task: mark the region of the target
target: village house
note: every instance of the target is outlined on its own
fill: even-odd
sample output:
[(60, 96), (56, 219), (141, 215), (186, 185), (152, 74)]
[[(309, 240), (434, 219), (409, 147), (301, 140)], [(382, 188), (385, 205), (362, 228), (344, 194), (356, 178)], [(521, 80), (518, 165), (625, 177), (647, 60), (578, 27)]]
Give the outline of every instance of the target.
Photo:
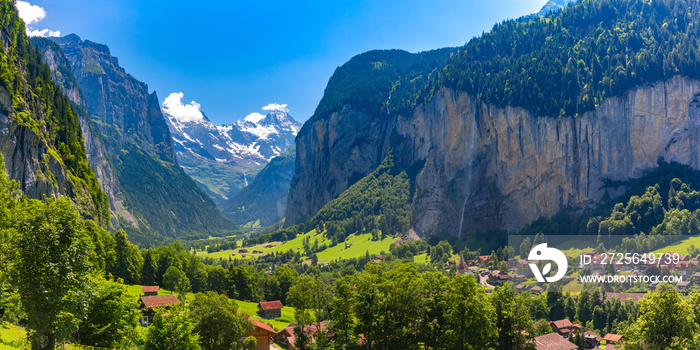
[(621, 341), (625, 338), (621, 335), (613, 334), (608, 334), (602, 339), (606, 341), (606, 345), (607, 344), (621, 345)]
[(154, 308), (161, 307), (165, 307), (166, 309), (173, 305), (179, 305), (180, 303), (179, 299), (174, 295), (170, 294), (168, 295), (154, 295), (144, 296), (140, 297), (139, 302), (139, 309), (142, 309), (142, 316), (139, 320), (140, 324), (144, 326), (153, 322), (153, 318), (155, 314)]
[(502, 271), (496, 270), (489, 272), (489, 276), (488, 279), (490, 284), (501, 285), (505, 284), (504, 283), (509, 281), (510, 277), (507, 273)]
[(599, 346), (602, 339), (599, 335), (592, 331), (587, 331), (585, 332), (584, 333), (584, 337), (586, 341), (585, 349), (591, 349), (595, 348)]
[(529, 261), (524, 259), (519, 259), (521, 260), (517, 260), (515, 266), (516, 274), (525, 276), (529, 278), (529, 277), (533, 277), (532, 275), (532, 271), (529, 265)]
[[(275, 336), (275, 341), (279, 342), (283, 344), (287, 345), (288, 350), (293, 350), (297, 348), (294, 345), (296, 341), (297, 336), (294, 329), (297, 326), (296, 323), (292, 323)], [(324, 322), (320, 322), (320, 328), (318, 328), (316, 324), (307, 325), (304, 328), (306, 332), (310, 337), (313, 344), (316, 340), (316, 335), (319, 330), (324, 330), (327, 328), (327, 324)]]
[(482, 267), (488, 267), (488, 266), (490, 259), (490, 255), (485, 255), (483, 256), (478, 256), (477, 260), (481, 268)]
[(266, 324), (249, 317), (248, 319), (253, 323), (253, 330), (245, 335), (243, 338), (239, 340), (241, 342), (245, 340), (245, 338), (252, 336), (256, 338), (257, 343), (254, 349), (257, 350), (269, 350), (273, 349), (274, 339), (278, 333), (270, 326)]
[(529, 289), (529, 293), (533, 295), (538, 295), (543, 293), (544, 291), (543, 287), (535, 286)]
[(536, 350), (578, 350), (578, 346), (572, 343), (565, 339), (557, 333), (551, 333), (537, 337), (536, 336), (533, 340)]
[(581, 328), (581, 326), (577, 324), (573, 324), (567, 319), (563, 319), (556, 321), (549, 321), (549, 325), (552, 327), (552, 331), (566, 338), (572, 332), (576, 330)]
[(143, 285), (142, 290), (143, 295), (148, 296), (158, 295), (159, 290), (159, 286), (144, 286)]
[(258, 312), (261, 317), (268, 319), (272, 319), (281, 317), (281, 312), (283, 307), (284, 307), (280, 300), (276, 300), (278, 301), (260, 302), (258, 305), (259, 312)]

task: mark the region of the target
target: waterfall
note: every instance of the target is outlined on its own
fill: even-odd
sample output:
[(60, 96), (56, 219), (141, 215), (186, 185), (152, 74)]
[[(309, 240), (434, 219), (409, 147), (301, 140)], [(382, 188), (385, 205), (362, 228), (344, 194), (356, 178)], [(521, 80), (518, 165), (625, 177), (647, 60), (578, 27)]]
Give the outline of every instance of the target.
[(464, 217), (469, 196), (471, 184), (473, 176), (473, 164), (475, 160), (476, 146), (475, 142), (476, 140), (476, 101), (472, 105), (471, 121), (466, 151), (465, 168), (464, 174), (465, 178), (465, 196), (461, 212), (458, 234), (458, 239), (460, 239), (462, 234)]

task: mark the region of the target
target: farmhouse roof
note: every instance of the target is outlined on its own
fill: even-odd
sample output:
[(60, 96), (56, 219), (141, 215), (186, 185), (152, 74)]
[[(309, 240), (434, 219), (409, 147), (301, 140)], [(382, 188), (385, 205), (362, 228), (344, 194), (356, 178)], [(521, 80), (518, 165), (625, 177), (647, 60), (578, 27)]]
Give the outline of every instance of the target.
[(263, 310), (272, 310), (281, 309), (284, 307), (280, 300), (276, 300), (278, 301), (260, 302), (259, 305), (262, 309)]
[(143, 286), (142, 289), (142, 293), (154, 292), (158, 292), (159, 290), (159, 286)]
[(536, 337), (533, 340), (537, 350), (577, 350), (578, 346), (572, 343), (565, 339), (557, 333), (552, 333)]
[(174, 305), (179, 305), (180, 303), (179, 299), (174, 295), (170, 294), (168, 295), (144, 296), (140, 298), (146, 308), (150, 308), (167, 306)]

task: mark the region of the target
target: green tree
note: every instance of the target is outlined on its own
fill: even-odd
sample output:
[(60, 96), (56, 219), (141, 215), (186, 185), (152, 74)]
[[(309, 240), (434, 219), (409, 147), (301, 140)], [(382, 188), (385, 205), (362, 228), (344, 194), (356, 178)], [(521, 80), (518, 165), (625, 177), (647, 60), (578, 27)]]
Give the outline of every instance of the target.
[(156, 282), (156, 270), (157, 266), (153, 257), (152, 251), (150, 249), (145, 251), (143, 263), (141, 271), (141, 283), (144, 285), (154, 285)]
[(281, 266), (275, 270), (274, 276), (276, 277), (279, 283), (279, 294), (278, 298), (282, 303), (286, 305), (287, 301), (287, 294), (290, 288), (297, 283), (299, 276), (298, 272), (291, 268), (287, 266)]
[(237, 304), (232, 300), (223, 295), (212, 292), (196, 294), (190, 305), (190, 312), (194, 325), (194, 331), (199, 334), (201, 344), (205, 349), (212, 350), (244, 349), (243, 345), (237, 341), (242, 338), (253, 329), (252, 325), (245, 317), (238, 313)]
[[(17, 183), (8, 179), (5, 173), (3, 164), (4, 164), (2, 155), (0, 155), (0, 309), (4, 309), (8, 306), (10, 295), (7, 291), (10, 286), (10, 276), (8, 272), (10, 269), (10, 262), (14, 255), (15, 249), (11, 244), (10, 240), (13, 235), (14, 225), (14, 219), (18, 216), (17, 209), (21, 203), (22, 196)], [(3, 315), (0, 315), (0, 324), (3, 320)]]
[(311, 338), (308, 327), (314, 322), (313, 310), (315, 309), (314, 294), (317, 290), (317, 280), (310, 276), (306, 275), (300, 278), (297, 284), (290, 288), (288, 295), (289, 301), (295, 309), (295, 317), (297, 321), (297, 325), (293, 328), (296, 336), (296, 341), (294, 347), (300, 350), (306, 350), (310, 348)]
[(28, 325), (33, 349), (54, 349), (58, 343), (68, 340), (76, 330), (77, 321), (85, 315), (84, 302), (88, 297), (84, 294), (89, 291), (90, 262), (92, 249), (91, 242), (84, 229), (84, 224), (77, 211), (69, 199), (62, 197), (56, 200), (48, 199), (44, 202), (34, 200), (30, 201), (22, 209), (23, 215), (19, 219), (13, 239), (18, 254), (15, 260), (16, 276), (15, 282), (21, 296), (23, 306), (28, 318)]
[(688, 312), (690, 305), (677, 292), (671, 285), (661, 284), (654, 293), (648, 293), (640, 302), (640, 315), (636, 323), (626, 330), (626, 335), (628, 340), (624, 349), (639, 350), (683, 349), (688, 348), (689, 342), (699, 326), (693, 321), (693, 312)]
[(175, 266), (171, 266), (166, 272), (163, 276), (163, 285), (165, 289), (177, 292), (183, 294), (190, 290), (190, 284), (189, 280), (185, 274), (180, 269)]
[(91, 294), (85, 317), (81, 319), (78, 332), (75, 336), (82, 344), (107, 348), (116, 346), (127, 336), (131, 334), (138, 324), (139, 312), (135, 311), (136, 303), (133, 297), (128, 292), (126, 286), (120, 283), (105, 280), (101, 278), (93, 278), (90, 286)]
[(498, 339), (496, 343), (496, 349), (501, 350), (515, 350), (534, 349), (534, 345), (531, 342), (533, 331), (531, 319), (522, 295), (517, 294), (514, 288), (510, 283), (507, 283), (498, 288), (492, 293), (492, 297), (496, 315), (496, 326), (498, 334)]
[(124, 281), (131, 284), (139, 282), (139, 273), (143, 263), (143, 259), (136, 246), (130, 243), (126, 233), (124, 230), (120, 229), (114, 235), (115, 242), (116, 264), (114, 272), (114, 275), (125, 280)]
[(183, 306), (172, 307), (168, 310), (161, 309), (157, 309), (155, 315), (153, 324), (149, 326), (144, 349), (147, 350), (197, 350), (201, 349), (199, 342), (199, 336), (194, 330), (194, 325), (189, 315), (189, 311)]
[(450, 282), (448, 297), (452, 309), (448, 316), (449, 328), (446, 334), (451, 344), (449, 348), (457, 350), (470, 349), (484, 349), (492, 346), (497, 335), (497, 330), (494, 317), (494, 310), (482, 286), (478, 285), (475, 279), (471, 276), (457, 275)]

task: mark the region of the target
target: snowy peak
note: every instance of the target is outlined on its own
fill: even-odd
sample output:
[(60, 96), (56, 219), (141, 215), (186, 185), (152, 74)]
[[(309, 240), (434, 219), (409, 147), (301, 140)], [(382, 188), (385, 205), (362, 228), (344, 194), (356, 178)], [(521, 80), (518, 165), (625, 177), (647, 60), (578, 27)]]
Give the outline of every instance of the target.
[(242, 120), (232, 124), (215, 125), (200, 111), (201, 106), (193, 101), (186, 104), (182, 104), (183, 93), (173, 93), (163, 102), (163, 111), (169, 123), (176, 150), (180, 158), (187, 157), (193, 155), (200, 159), (235, 165), (254, 166), (268, 163), (272, 158), (285, 152), (294, 141), (301, 125), (290, 116), (285, 105), (272, 104), (262, 108), (270, 112), (265, 115), (258, 113), (251, 113)]
[(548, 15), (553, 12), (561, 10), (565, 8), (570, 4), (576, 2), (576, 0), (549, 0), (542, 8), (538, 13), (539, 17), (544, 17)]

